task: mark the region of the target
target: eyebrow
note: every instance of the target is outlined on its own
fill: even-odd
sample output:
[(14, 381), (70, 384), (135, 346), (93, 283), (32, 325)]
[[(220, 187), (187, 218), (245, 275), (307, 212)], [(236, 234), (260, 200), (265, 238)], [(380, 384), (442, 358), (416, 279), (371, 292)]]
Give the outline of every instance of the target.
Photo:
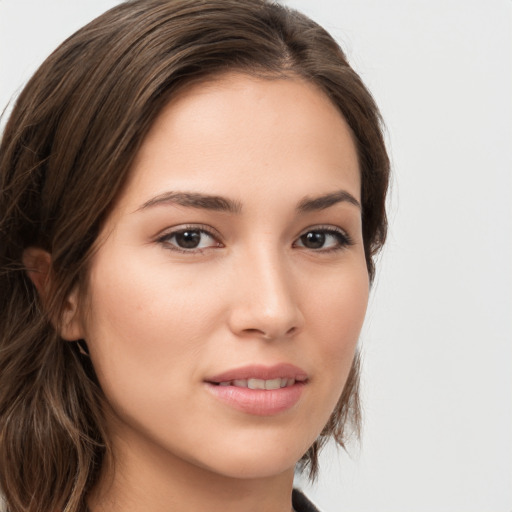
[(192, 192), (166, 192), (155, 197), (144, 203), (137, 211), (146, 209), (152, 206), (170, 204), (176, 204), (182, 206), (210, 210), (239, 214), (242, 210), (242, 206), (240, 202), (219, 196)]
[[(242, 213), (242, 204), (238, 201), (220, 196), (193, 192), (179, 192), (170, 191), (161, 194), (147, 201), (135, 211), (140, 211), (158, 205), (171, 205), (175, 204), (181, 206), (238, 214)], [(351, 194), (344, 190), (334, 192), (315, 197), (304, 197), (298, 204), (296, 209), (299, 214), (323, 210), (328, 208), (338, 203), (346, 202), (355, 206), (361, 208), (359, 201)]]
[(300, 213), (304, 213), (326, 209), (338, 203), (347, 202), (361, 209), (361, 206), (358, 200), (350, 193), (344, 190), (340, 190), (335, 192), (312, 198), (308, 197), (305, 198), (300, 201), (297, 207), (297, 211)]

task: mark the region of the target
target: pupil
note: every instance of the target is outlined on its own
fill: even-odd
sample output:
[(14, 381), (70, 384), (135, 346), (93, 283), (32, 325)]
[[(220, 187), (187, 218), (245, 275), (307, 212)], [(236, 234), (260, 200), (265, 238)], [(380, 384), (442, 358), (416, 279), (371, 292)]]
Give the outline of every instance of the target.
[(197, 231), (185, 231), (176, 235), (176, 240), (179, 246), (183, 248), (191, 249), (195, 248), (199, 245), (200, 239), (200, 233)]
[(300, 237), (302, 238), (302, 242), (306, 247), (311, 248), (320, 248), (324, 246), (325, 242), (325, 234), (320, 232), (310, 232)]

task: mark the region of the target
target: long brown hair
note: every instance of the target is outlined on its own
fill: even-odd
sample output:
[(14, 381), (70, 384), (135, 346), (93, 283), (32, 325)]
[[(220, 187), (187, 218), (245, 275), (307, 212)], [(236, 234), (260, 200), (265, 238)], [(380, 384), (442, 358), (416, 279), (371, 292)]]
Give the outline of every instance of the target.
[[(66, 297), (77, 287), (83, 290), (90, 256), (102, 223), (126, 180), (138, 148), (159, 112), (178, 89), (220, 73), (232, 70), (269, 77), (300, 76), (318, 85), (339, 109), (353, 131), (360, 163), (364, 246), (370, 279), (374, 277), (374, 257), (386, 238), (385, 198), (388, 182), (389, 164), (383, 139), (379, 112), (368, 90), (348, 64), (343, 51), (325, 30), (299, 12), (262, 0), (130, 0), (110, 10), (71, 36), (45, 61), (21, 93), (7, 123), (0, 148), (0, 485), (10, 512), (84, 511), (86, 495), (95, 484), (109, 447), (104, 428), (103, 395), (90, 362), (77, 343), (65, 342), (59, 335), (59, 319)], [(346, 386), (328, 425), (300, 462), (314, 476), (317, 470), (319, 449), (332, 435), (343, 447), (347, 427), (359, 429), (358, 361), (356, 357)], [(41, 247), (52, 254), (51, 286), (44, 306), (22, 263), (22, 252), (29, 246)]]

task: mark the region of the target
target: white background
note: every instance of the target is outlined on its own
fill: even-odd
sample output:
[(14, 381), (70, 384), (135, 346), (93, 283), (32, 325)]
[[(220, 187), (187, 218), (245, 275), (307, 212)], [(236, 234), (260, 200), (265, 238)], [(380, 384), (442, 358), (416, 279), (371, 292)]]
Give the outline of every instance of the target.
[[(381, 262), (363, 338), (365, 431), (361, 445), (350, 448), (350, 456), (330, 450), (324, 458), (320, 480), (306, 492), (326, 512), (512, 512), (512, 210), (512, 4), (511, 0), (290, 0), (283, 3), (304, 11), (327, 28), (342, 44), (350, 60), (374, 94), (386, 121), (394, 175), (390, 206), (391, 229), (388, 246)], [(0, 0), (0, 104), (3, 108), (50, 51), (77, 28), (117, 2), (110, 0)]]

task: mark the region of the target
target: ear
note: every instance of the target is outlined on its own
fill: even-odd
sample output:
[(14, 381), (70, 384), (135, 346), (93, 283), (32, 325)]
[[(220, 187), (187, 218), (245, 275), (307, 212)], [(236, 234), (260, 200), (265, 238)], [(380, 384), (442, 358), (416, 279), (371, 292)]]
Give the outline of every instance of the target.
[(46, 302), (46, 298), (49, 284), (49, 274), (51, 266), (51, 255), (46, 251), (40, 248), (34, 247), (28, 247), (23, 251), (22, 260), (27, 274), (36, 288), (43, 303)]
[(79, 308), (78, 292), (78, 288), (76, 285), (75, 287), (67, 298), (61, 313), (60, 332), (60, 337), (67, 341), (76, 341), (85, 338), (84, 331), (78, 312)]
[[(52, 262), (50, 253), (38, 247), (28, 247), (23, 251), (22, 260), (25, 267), (25, 271), (37, 290), (43, 304), (47, 303), (51, 274), (51, 264)], [(75, 341), (83, 338), (83, 329), (79, 320), (78, 309), (78, 290), (76, 286), (67, 298), (60, 316), (60, 321), (51, 323), (59, 326), (59, 333), (62, 338), (68, 341)]]

